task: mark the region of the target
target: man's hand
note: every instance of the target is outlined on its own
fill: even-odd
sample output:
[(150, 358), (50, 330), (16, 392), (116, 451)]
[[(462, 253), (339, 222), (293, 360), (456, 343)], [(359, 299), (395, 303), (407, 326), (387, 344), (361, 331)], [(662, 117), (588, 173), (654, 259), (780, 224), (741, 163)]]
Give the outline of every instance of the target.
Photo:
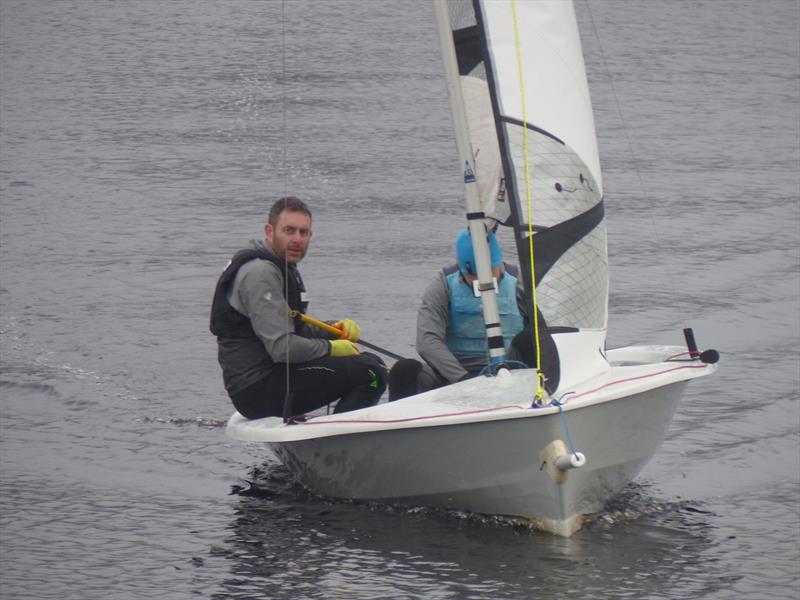
[(341, 330), (345, 335), (346, 339), (354, 342), (359, 340), (361, 332), (361, 329), (355, 321), (350, 319), (344, 319), (335, 323), (334, 322), (334, 327)]
[(335, 357), (345, 357), (359, 354), (359, 352), (355, 345), (349, 340), (340, 339), (340, 340), (329, 340), (330, 348), (330, 356)]

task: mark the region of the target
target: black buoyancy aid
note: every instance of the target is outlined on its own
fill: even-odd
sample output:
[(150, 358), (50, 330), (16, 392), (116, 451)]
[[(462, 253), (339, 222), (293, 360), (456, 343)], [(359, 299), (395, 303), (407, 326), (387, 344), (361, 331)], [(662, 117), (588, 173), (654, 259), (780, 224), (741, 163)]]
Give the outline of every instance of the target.
[[(294, 263), (286, 263), (273, 254), (263, 249), (257, 248), (247, 248), (237, 252), (221, 275), (217, 283), (213, 299), (210, 318), (210, 327), (211, 333), (218, 337), (229, 338), (247, 338), (255, 335), (249, 318), (233, 308), (227, 298), (227, 293), (240, 267), (251, 260), (258, 259), (268, 260), (278, 267), (288, 288), (287, 302), (291, 310), (305, 313), (308, 303), (303, 300), (305, 289), (302, 279)], [(297, 315), (294, 319), (295, 332), (299, 332), (302, 326), (301, 318)]]

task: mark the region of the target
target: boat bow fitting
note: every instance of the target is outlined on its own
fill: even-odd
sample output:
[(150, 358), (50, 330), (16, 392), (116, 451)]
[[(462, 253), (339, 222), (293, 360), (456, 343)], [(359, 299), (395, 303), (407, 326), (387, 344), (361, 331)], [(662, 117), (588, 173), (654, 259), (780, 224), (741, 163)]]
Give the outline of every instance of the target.
[(582, 467), (586, 462), (585, 455), (579, 452), (570, 453), (568, 454), (563, 454), (557, 457), (555, 462), (558, 469), (562, 471), (566, 471), (570, 469)]
[(540, 470), (545, 470), (556, 483), (562, 483), (567, 480), (568, 471), (572, 469), (582, 467), (586, 462), (586, 458), (581, 452), (571, 452), (563, 440), (554, 440), (539, 452), (539, 458), (542, 465)]

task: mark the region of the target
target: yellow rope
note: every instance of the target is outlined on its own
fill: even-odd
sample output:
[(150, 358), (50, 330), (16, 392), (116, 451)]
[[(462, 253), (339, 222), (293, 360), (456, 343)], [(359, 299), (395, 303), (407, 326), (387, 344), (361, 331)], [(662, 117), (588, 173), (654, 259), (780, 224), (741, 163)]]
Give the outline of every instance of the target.
[(540, 343), (538, 321), (533, 235), (533, 204), (530, 167), (528, 149), (528, 137), (524, 77), (522, 56), (516, 9), (516, 0), (512, 0), (511, 5), (518, 75), (522, 113), (523, 154), (526, 188), (528, 223), (528, 237), (530, 270), (532, 289), (532, 297), (533, 313), (532, 317), (535, 342), (537, 378), (536, 387), (536, 399), (540, 401), (543, 396)]

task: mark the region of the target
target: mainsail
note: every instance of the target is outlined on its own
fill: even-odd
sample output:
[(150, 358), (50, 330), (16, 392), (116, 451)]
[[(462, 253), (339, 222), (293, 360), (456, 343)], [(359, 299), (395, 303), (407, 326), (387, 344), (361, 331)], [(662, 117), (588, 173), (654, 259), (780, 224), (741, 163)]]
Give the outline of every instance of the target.
[(485, 212), (502, 224), (512, 227), (531, 308), (535, 307), (546, 325), (542, 334), (571, 332), (559, 339), (556, 378), (575, 368), (582, 374), (567, 376), (570, 381), (590, 375), (586, 359), (590, 354), (593, 372), (605, 365), (596, 358), (604, 351), (608, 296), (608, 271), (606, 233), (603, 218), (602, 185), (595, 129), (578, 28), (572, 3), (564, 0), (449, 0), (448, 9), (482, 205)]

